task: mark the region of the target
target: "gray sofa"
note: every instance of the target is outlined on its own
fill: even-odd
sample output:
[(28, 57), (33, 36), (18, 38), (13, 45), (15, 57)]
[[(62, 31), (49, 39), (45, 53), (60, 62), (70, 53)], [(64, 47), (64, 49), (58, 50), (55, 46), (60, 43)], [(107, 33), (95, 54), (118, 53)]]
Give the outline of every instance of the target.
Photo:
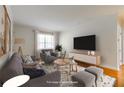
[[(54, 60), (56, 60), (58, 58), (56, 53), (52, 52), (54, 51), (50, 49), (43, 49), (45, 50), (41, 50), (40, 56), (41, 58), (45, 63), (46, 64), (50, 64), (54, 62)], [(48, 52), (50, 53), (47, 53)]]
[[(0, 70), (0, 85), (1, 87), (3, 83), (9, 79), (14, 77), (18, 75), (22, 75), (24, 74), (22, 64), (22, 60), (20, 56), (15, 53), (16, 54), (13, 54), (11, 58), (6, 62), (7, 64), (6, 63), (2, 70)], [(54, 82), (59, 82), (60, 80), (60, 72), (56, 71), (57, 72), (50, 73), (43, 76), (42, 76), (35, 78), (29, 80), (26, 84), (22, 85), (22, 87), (58, 87), (61, 85), (58, 83), (50, 83), (47, 81)]]

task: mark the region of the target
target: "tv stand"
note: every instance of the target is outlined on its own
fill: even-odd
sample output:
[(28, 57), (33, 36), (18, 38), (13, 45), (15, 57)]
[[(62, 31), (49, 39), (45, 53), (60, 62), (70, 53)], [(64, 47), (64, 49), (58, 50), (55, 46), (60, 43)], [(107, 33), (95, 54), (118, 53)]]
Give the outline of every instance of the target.
[(69, 57), (74, 57), (74, 59), (78, 61), (92, 64), (96, 65), (100, 65), (101, 61), (101, 60), (100, 56), (94, 55), (82, 54), (84, 53), (80, 54), (82, 53), (78, 53), (70, 52), (69, 55)]

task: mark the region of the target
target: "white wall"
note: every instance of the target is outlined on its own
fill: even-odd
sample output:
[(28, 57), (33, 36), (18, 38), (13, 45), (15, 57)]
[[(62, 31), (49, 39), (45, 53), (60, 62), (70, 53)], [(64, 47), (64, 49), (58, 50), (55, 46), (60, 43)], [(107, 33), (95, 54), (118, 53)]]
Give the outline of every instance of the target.
[(68, 51), (66, 52), (74, 51), (83, 53), (84, 52), (88, 52), (86, 51), (79, 51), (73, 50), (73, 37), (82, 36), (90, 35), (95, 34), (96, 36), (96, 54), (101, 56), (101, 65), (105, 67), (108, 67), (113, 69), (117, 69), (117, 52), (116, 54), (117, 50), (117, 16), (115, 15), (108, 15), (104, 16), (99, 16), (88, 19), (85, 20), (88, 20), (79, 25), (66, 30), (60, 34), (60, 44), (62, 44), (62, 46)]
[[(35, 46), (36, 48), (35, 43), (36, 45), (35, 41), (36, 43), (35, 38), (35, 34), (34, 29), (36, 28), (31, 27), (18, 24), (14, 24), (14, 38), (23, 38), (25, 42), (23, 42), (25, 43), (20, 46), (22, 46), (23, 54), (26, 55), (35, 55)], [(58, 38), (59, 34), (60, 33), (56, 32), (54, 33), (55, 37), (55, 43), (56, 45), (59, 41), (59, 36)], [(19, 46), (15, 45), (14, 45), (14, 49), (17, 53), (18, 49)]]
[[(24, 41), (22, 45), (21, 43), (22, 50), (24, 55), (34, 55), (34, 43), (35, 45), (34, 40), (34, 33), (33, 28), (26, 26), (25, 26), (14, 24), (14, 38), (20, 38), (24, 39)], [(18, 52), (16, 51), (18, 51), (18, 47), (20, 46), (14, 44), (14, 51)]]

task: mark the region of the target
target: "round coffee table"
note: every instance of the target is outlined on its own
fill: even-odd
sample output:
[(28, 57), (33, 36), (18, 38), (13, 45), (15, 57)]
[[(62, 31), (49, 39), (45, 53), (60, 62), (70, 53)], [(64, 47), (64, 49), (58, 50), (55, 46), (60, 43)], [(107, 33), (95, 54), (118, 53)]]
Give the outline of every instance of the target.
[(3, 85), (3, 87), (18, 87), (26, 83), (30, 78), (30, 76), (28, 75), (18, 75), (20, 76), (16, 76), (6, 81)]
[(59, 67), (64, 66), (70, 63), (68, 62), (63, 59), (58, 59), (54, 61), (54, 63), (57, 67), (57, 70), (59, 70)]
[[(67, 76), (67, 81), (69, 78), (68, 77), (70, 76), (68, 76), (70, 72), (68, 71), (70, 71), (69, 68), (69, 61), (65, 59), (58, 59), (54, 61), (54, 65), (57, 67), (57, 71), (60, 71), (61, 73), (62, 74), (66, 74)], [(61, 76), (62, 76), (63, 75), (61, 75)]]

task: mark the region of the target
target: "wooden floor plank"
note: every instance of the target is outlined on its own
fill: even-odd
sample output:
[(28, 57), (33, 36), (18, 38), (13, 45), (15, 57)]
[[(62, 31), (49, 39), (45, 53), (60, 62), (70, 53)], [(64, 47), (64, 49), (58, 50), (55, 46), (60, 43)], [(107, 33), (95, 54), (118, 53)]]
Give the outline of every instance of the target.
[(124, 65), (122, 65), (121, 67), (120, 65), (120, 70), (118, 76), (118, 87), (124, 87)]

